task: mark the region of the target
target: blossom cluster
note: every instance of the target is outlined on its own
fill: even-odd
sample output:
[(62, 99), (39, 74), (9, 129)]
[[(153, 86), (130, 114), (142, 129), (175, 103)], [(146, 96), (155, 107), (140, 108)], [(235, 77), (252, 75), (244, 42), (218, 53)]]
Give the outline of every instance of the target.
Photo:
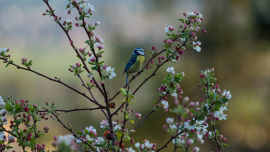
[(179, 73), (175, 73), (174, 68), (172, 67), (168, 67), (167, 70), (167, 77), (162, 80), (162, 84), (161, 85), (158, 89), (159, 91), (158, 95), (162, 98), (161, 102), (154, 102), (154, 106), (157, 110), (159, 107), (161, 108), (166, 112), (168, 111), (169, 105), (167, 99), (170, 96), (174, 98), (174, 100), (178, 100), (178, 98), (182, 98), (182, 96), (181, 96), (183, 93), (182, 89), (180, 89), (180, 84), (179, 84), (183, 79), (184, 75), (185, 76), (183, 72)]
[(135, 146), (138, 150), (139, 148), (139, 151), (154, 152), (154, 151), (156, 148), (156, 143), (151, 143), (147, 140), (145, 139), (143, 144), (140, 144), (138, 141), (135, 145)]
[[(198, 142), (202, 144), (204, 143), (204, 138), (208, 137), (214, 139), (213, 137), (219, 137), (223, 140), (219, 141), (215, 141), (221, 146), (219, 147), (225, 147), (229, 145), (225, 144), (226, 138), (223, 137), (223, 135), (219, 135), (218, 131), (214, 129), (213, 133), (208, 126), (215, 126), (216, 123), (222, 120), (226, 120), (226, 114), (224, 114), (224, 110), (228, 110), (227, 108), (228, 102), (231, 97), (230, 91), (225, 90), (222, 94), (218, 85), (213, 85), (217, 78), (214, 78), (214, 67), (210, 70), (208, 69), (200, 71), (200, 78), (201, 78), (199, 86), (202, 86), (202, 90), (206, 97), (206, 99), (201, 99), (197, 102), (189, 101), (189, 97), (184, 97), (181, 104), (178, 102), (173, 102), (177, 105), (174, 109), (170, 109), (170, 112), (177, 114), (175, 118), (168, 117), (166, 120), (167, 124), (163, 126), (164, 130), (173, 136), (177, 136), (171, 141), (179, 147), (188, 147), (194, 143)], [(166, 71), (173, 73), (174, 71), (171, 67)], [(196, 147), (192, 150), (196, 152), (200, 149)]]
[[(180, 55), (183, 55), (184, 51), (187, 48), (184, 46), (192, 47), (198, 52), (202, 51), (200, 47), (201, 43), (199, 41), (195, 42), (197, 38), (196, 32), (202, 31), (203, 33), (207, 33), (206, 32), (205, 28), (201, 28), (199, 27), (200, 23), (204, 20), (201, 13), (195, 12), (187, 12), (189, 11), (182, 13), (185, 17), (185, 19), (179, 19), (183, 24), (184, 25), (181, 24), (177, 33), (174, 33), (175, 29), (171, 26), (169, 26), (165, 28), (165, 32), (168, 37), (164, 41), (164, 46), (163, 44), (164, 50), (165, 48), (167, 52), (166, 54), (166, 58), (170, 57), (170, 61), (175, 62), (179, 61), (180, 59)], [(176, 50), (174, 52), (173, 48), (174, 49)]]

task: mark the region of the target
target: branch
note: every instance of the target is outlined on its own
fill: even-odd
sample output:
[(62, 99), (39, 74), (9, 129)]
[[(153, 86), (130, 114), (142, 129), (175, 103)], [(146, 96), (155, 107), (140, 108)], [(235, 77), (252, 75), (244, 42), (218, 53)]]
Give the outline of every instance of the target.
[[(164, 63), (169, 61), (169, 60), (172, 56), (172, 55), (176, 53), (178, 49), (185, 45), (187, 40), (181, 45), (181, 46), (177, 48), (175, 52), (170, 56), (160, 65), (159, 65), (151, 75), (143, 81), (141, 85), (139, 85), (139, 87), (135, 90), (133, 94), (135, 94), (138, 90), (145, 82), (149, 80), (149, 78), (150, 78), (155, 75), (155, 73)], [(154, 59), (156, 57), (162, 53), (166, 51), (166, 49), (161, 50), (158, 54), (157, 52), (157, 54), (152, 56), (152, 57), (142, 69), (141, 71), (142, 73), (144, 69), (149, 65), (150, 61)], [(183, 29), (179, 35), (174, 39), (171, 39), (174, 41), (178, 39), (182, 34), (185, 30), (187, 28), (183, 28)], [(122, 91), (118, 91), (110, 100), (111, 101)], [(138, 72), (135, 76), (135, 77), (132, 77), (128, 84), (136, 77), (139, 75), (139, 74)], [(126, 84), (123, 88), (124, 88), (128, 85)]]
[(36, 148), (38, 147), (36, 147), (37, 137), (38, 137), (36, 131), (36, 124), (37, 120), (35, 119), (33, 115), (32, 114), (32, 118), (34, 122), (34, 126), (33, 126), (35, 137), (35, 141), (34, 146), (35, 152), (36, 152)]
[[(76, 109), (76, 108), (72, 110), (53, 110), (57, 112), (57, 111), (62, 112), (69, 113), (67, 112), (81, 111), (89, 111), (101, 109), (105, 109), (104, 108), (98, 107), (96, 108), (88, 108), (80, 109)], [(42, 111), (37, 111), (40, 112), (49, 112), (46, 110)]]
[[(155, 113), (155, 110), (151, 110), (150, 113), (148, 113), (140, 123), (134, 128), (133, 129), (135, 130), (144, 122), (146, 118), (150, 116), (154, 111)], [(159, 102), (158, 100), (157, 105), (160, 103), (163, 97), (160, 97)], [(168, 90), (165, 95), (169, 93), (169, 90)], [(171, 85), (170, 86), (171, 88)]]
[(219, 152), (221, 152), (221, 147), (218, 142), (216, 132), (215, 126), (213, 126), (214, 134), (215, 134), (215, 138), (214, 138)]
[(157, 152), (163, 149), (164, 148), (169, 147), (167, 145), (175, 138), (179, 135), (183, 133), (186, 129), (183, 130), (174, 136), (171, 136), (171, 137), (167, 143), (156, 151)]
[[(89, 74), (90, 72), (83, 58), (82, 59), (78, 51), (75, 47), (73, 43), (70, 43), (72, 47), (78, 56), (78, 58), (79, 56), (81, 60), (84, 66), (83, 66), (86, 70)], [(63, 26), (60, 22), (56, 23), (60, 26), (65, 33), (68, 38), (70, 42), (72, 41), (68, 32)], [(47, 0), (43, 0), (44, 2), (48, 7), (52, 13), (52, 15), (57, 21), (58, 19), (56, 17), (56, 16), (53, 11), (53, 10), (49, 4)], [(104, 94), (99, 85), (93, 76), (93, 79), (96, 85), (100, 92), (104, 95)]]
[(110, 115), (112, 116), (117, 114), (118, 116), (118, 112), (121, 108), (123, 106), (127, 103), (125, 102), (123, 103), (121, 103), (123, 104), (119, 106), (117, 110), (113, 113)]
[[(141, 74), (144, 70), (149, 64), (151, 60), (152, 60), (157, 56), (164, 52), (165, 50), (165, 49), (161, 51), (157, 54), (152, 56), (152, 57), (149, 61), (148, 63), (147, 61), (147, 64), (142, 68), (141, 72)], [(122, 91), (119, 91), (111, 98), (110, 99), (111, 102), (117, 95), (120, 95), (118, 94)], [(137, 74), (129, 80), (128, 84), (134, 80), (134, 77), (136, 77), (140, 74)], [(128, 85), (127, 84), (122, 87), (124, 88)]]
[[(99, 104), (99, 103), (94, 97), (91, 91), (91, 88), (87, 87), (84, 82), (80, 76), (79, 74), (78, 77), (79, 77), (81, 81), (83, 86), (88, 90), (95, 102)], [(101, 110), (107, 119), (108, 121), (108, 117), (102, 108)]]
[[(123, 141), (123, 131), (125, 127), (126, 123), (127, 120), (125, 115), (126, 115), (124, 112), (124, 123), (122, 127), (122, 131), (120, 132), (122, 132), (121, 139), (119, 145), (120, 148)], [(127, 102), (128, 102), (129, 92), (130, 87), (128, 85), (128, 92), (127, 90), (128, 94), (127, 92), (126, 102)], [(127, 112), (127, 108), (129, 104), (127, 103), (126, 103), (125, 110), (125, 112)]]
[[(20, 69), (24, 70), (29, 71), (38, 75), (45, 78), (50, 79), (48, 80), (53, 81), (61, 84), (65, 86), (74, 91), (90, 100), (90, 101), (94, 103), (100, 107), (105, 107), (95, 102), (94, 101), (94, 100), (89, 97), (84, 94), (86, 93), (83, 93), (66, 84), (59, 80), (56, 80), (44, 75), (37, 72), (29, 68), (24, 68), (20, 66), (16, 65), (18, 64), (10, 63), (12, 65), (16, 67), (18, 68), (16, 69)], [(4, 59), (0, 57), (0, 59), (4, 60)]]
[(63, 127), (72, 133), (74, 137), (75, 137), (80, 140), (85, 144), (89, 146), (87, 147), (90, 147), (93, 151), (97, 152), (90, 144), (79, 137), (71, 130), (73, 129), (70, 129), (67, 127), (66, 126), (59, 118), (56, 114), (52, 112), (52, 116), (53, 114), (57, 119), (57, 121), (61, 123)]

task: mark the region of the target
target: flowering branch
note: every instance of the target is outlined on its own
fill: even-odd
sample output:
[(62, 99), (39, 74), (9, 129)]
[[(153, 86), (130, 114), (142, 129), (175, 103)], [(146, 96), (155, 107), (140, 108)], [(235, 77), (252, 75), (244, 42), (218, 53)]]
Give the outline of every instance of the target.
[[(60, 26), (67, 36), (70, 42), (70, 44), (78, 56), (78, 58), (79, 56), (81, 60), (84, 66), (84, 67), (89, 74), (90, 72), (86, 64), (85, 65), (85, 61), (81, 58), (79, 53), (77, 49), (75, 47), (72, 40), (71, 40), (70, 36), (68, 32), (63, 26), (60, 22), (56, 23)], [(58, 18), (54, 13), (54, 11), (49, 4), (48, 0), (43, 0), (46, 5), (47, 5), (51, 12), (51, 15), (56, 19), (54, 20), (58, 20)], [(104, 95), (104, 93), (101, 89), (99, 85), (93, 76), (93, 79), (96, 85), (100, 92)]]
[(187, 130), (183, 130), (177, 134), (176, 135), (171, 137), (168, 141), (168, 142), (164, 144), (166, 145), (164, 145), (155, 152), (157, 152), (163, 149), (169, 147), (167, 145), (175, 138), (179, 135), (186, 131)]
[[(61, 112), (70, 113), (68, 112), (82, 111), (89, 111), (101, 109), (102, 108), (99, 107), (95, 108), (88, 108), (78, 109), (76, 108), (72, 110), (54, 110), (55, 112), (59, 112), (57, 111)], [(43, 110), (37, 112), (46, 112), (49, 110), (44, 110), (42, 111)]]
[[(93, 95), (89, 86), (87, 87), (84, 82), (80, 76), (79, 74), (78, 77), (79, 77), (81, 81), (83, 86), (88, 90), (95, 102), (99, 104)], [(101, 110), (107, 119), (108, 120), (109, 119), (107, 115), (102, 108)], [(99, 107), (99, 109), (100, 109), (100, 108)], [(104, 109), (105, 109), (105, 108), (104, 107)]]
[(59, 123), (61, 123), (63, 127), (72, 133), (72, 135), (78, 139), (85, 144), (89, 146), (88, 147), (92, 149), (93, 151), (97, 152), (90, 144), (79, 137), (72, 131), (73, 130), (69, 128), (59, 119), (58, 115), (53, 112), (52, 111), (52, 115), (56, 118)]
[[(18, 66), (18, 65), (14, 63), (9, 63), (12, 65), (16, 67), (18, 68), (16, 69), (20, 69), (32, 72), (38, 75), (48, 79), (51, 81), (53, 81), (61, 84), (65, 86), (74, 91), (90, 100), (92, 102), (99, 106), (99, 107), (103, 108), (105, 107), (97, 103), (92, 99), (86, 95), (84, 94), (86, 93), (81, 93), (81, 92), (66, 84), (61, 81), (60, 79), (56, 80), (44, 75), (37, 72), (29, 68), (24, 68), (20, 66)], [(5, 59), (0, 57), (1, 60), (5, 60)]]
[(213, 128), (214, 132), (213, 130), (214, 134), (214, 139), (215, 141), (219, 152), (221, 152), (221, 147), (219, 143), (218, 143), (216, 130), (214, 125)]
[(121, 135), (121, 139), (119, 145), (119, 147), (121, 147), (123, 140), (123, 136), (124, 138), (123, 132), (125, 128), (126, 122), (128, 119), (126, 117), (127, 112), (127, 108), (129, 104), (128, 103), (129, 93), (130, 87), (128, 86), (127, 94), (126, 98), (126, 102), (123, 103), (126, 103), (125, 110), (123, 116), (124, 116), (124, 120), (121, 132), (122, 134)]

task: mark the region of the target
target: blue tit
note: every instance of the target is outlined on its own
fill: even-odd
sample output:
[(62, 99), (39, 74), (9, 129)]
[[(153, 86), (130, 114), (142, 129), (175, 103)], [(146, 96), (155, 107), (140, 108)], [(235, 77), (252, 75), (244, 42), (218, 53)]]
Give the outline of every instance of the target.
[(127, 74), (126, 79), (126, 84), (128, 84), (128, 78), (129, 74), (132, 74), (133, 76), (133, 78), (135, 78), (133, 74), (134, 73), (139, 72), (141, 69), (142, 64), (145, 58), (145, 53), (143, 49), (141, 48), (136, 48), (133, 52), (128, 62), (127, 63), (125, 68), (123, 74), (125, 73)]

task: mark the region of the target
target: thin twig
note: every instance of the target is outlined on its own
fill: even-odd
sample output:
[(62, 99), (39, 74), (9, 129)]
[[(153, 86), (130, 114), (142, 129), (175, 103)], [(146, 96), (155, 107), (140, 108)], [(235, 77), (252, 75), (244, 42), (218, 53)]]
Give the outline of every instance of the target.
[(90, 147), (93, 151), (97, 152), (90, 144), (76, 135), (72, 130), (73, 129), (68, 128), (59, 118), (60, 117), (56, 116), (58, 115), (52, 112), (52, 115), (54, 115), (58, 122), (62, 124), (62, 126), (73, 134), (73, 136), (80, 140), (85, 144), (89, 146), (87, 147)]
[[(159, 55), (165, 51), (165, 49), (161, 51), (157, 54), (152, 56), (152, 57), (146, 64), (142, 69), (140, 72), (141, 74), (143, 72), (145, 68), (149, 65), (150, 61), (152, 60)], [(115, 92), (117, 93), (111, 98), (110, 97), (110, 101), (114, 100), (114, 98), (122, 91), (117, 91), (119, 92)], [(134, 77), (136, 77), (140, 74), (137, 74), (129, 80), (128, 84), (134, 80)], [(127, 84), (122, 87), (124, 88), (128, 85)]]
[[(84, 66), (83, 66), (89, 74), (90, 72), (84, 60), (81, 56), (78, 51), (75, 47), (73, 43), (70, 43), (70, 44), (76, 53), (80, 58), (82, 63), (83, 63)], [(54, 17), (54, 19), (58, 20), (58, 19), (54, 13), (53, 9), (52, 9), (47, 0), (43, 0), (46, 5), (47, 5), (51, 12), (53, 17)], [(60, 26), (65, 33), (70, 42), (72, 41), (68, 32), (63, 26), (60, 22), (56, 23)], [(104, 94), (99, 85), (93, 76), (93, 81), (94, 81), (99, 91), (104, 95)]]
[[(78, 77), (79, 77), (81, 81), (83, 86), (88, 90), (95, 102), (99, 104), (100, 103), (96, 100), (91, 91), (91, 88), (87, 87), (84, 82), (80, 76), (79, 74)], [(108, 117), (102, 108), (101, 110), (107, 119), (108, 121)]]
[(35, 119), (33, 115), (32, 114), (32, 118), (34, 122), (34, 126), (33, 126), (35, 137), (35, 144), (34, 142), (35, 152), (36, 152), (36, 143), (37, 139), (36, 128), (36, 124), (37, 120)]
[[(121, 146), (121, 145), (123, 141), (123, 136), (124, 138), (123, 133), (126, 123), (127, 120), (125, 115), (126, 115), (124, 112), (124, 123), (122, 127), (122, 131), (120, 132), (122, 132), (121, 139), (119, 145), (120, 148)], [(128, 84), (128, 92), (127, 90), (128, 94), (127, 92), (126, 102), (127, 102), (128, 102), (129, 92), (130, 88)], [(127, 112), (127, 108), (129, 104), (127, 103), (126, 103), (125, 110), (125, 112)]]
[[(88, 108), (78, 109), (76, 108), (72, 110), (53, 110), (57, 112), (57, 111), (62, 112), (69, 113), (67, 112), (81, 111), (90, 111), (94, 110), (103, 109), (100, 107), (96, 107), (98, 108)], [(41, 111), (37, 111), (40, 112), (49, 112), (45, 110)]]
[[(155, 73), (159, 67), (169, 60), (172, 56), (172, 55), (168, 57), (161, 65), (157, 67), (155, 71), (147, 78), (143, 81), (141, 85), (139, 85), (139, 87), (133, 92), (136, 93), (139, 88), (150, 78), (155, 75)], [(142, 69), (140, 73), (144, 71), (144, 69), (148, 66), (151, 61), (152, 60), (156, 57), (162, 53), (166, 51), (166, 49), (161, 50), (158, 54), (157, 52), (157, 54), (152, 56), (152, 57)], [(171, 39), (174, 41), (178, 39), (182, 34), (185, 30), (187, 28), (183, 28), (182, 32), (174, 39)], [(187, 39), (181, 46), (177, 48), (175, 52), (172, 54), (175, 54), (179, 48), (183, 47), (186, 43)], [(122, 91), (118, 91), (110, 100), (111, 101)], [(128, 84), (136, 77), (139, 75), (139, 73), (135, 75), (135, 77), (132, 77)], [(128, 85), (126, 84), (123, 88), (124, 88)]]
[(218, 139), (217, 138), (215, 126), (212, 126), (214, 131), (215, 138), (214, 138), (219, 152), (221, 152), (221, 147), (219, 143), (218, 144)]
[[(10, 63), (10, 65), (12, 65), (16, 67), (18, 68), (16, 69), (20, 69), (24, 70), (29, 71), (38, 75), (45, 78), (50, 79), (48, 80), (53, 81), (61, 84), (76, 92), (81, 95), (85, 97), (89, 100), (94, 103), (100, 107), (105, 107), (99, 104), (94, 102), (94, 100), (89, 97), (84, 93), (81, 92), (74, 88), (70, 86), (65, 83), (64, 83), (60, 80), (59, 79), (57, 80), (49, 77), (45, 75), (39, 73), (35, 71), (30, 68), (25, 68), (18, 65), (14, 63)], [(4, 59), (0, 57), (1, 60), (5, 60)]]
[(171, 137), (167, 143), (164, 144), (166, 145), (164, 145), (155, 152), (157, 152), (163, 149), (164, 148), (169, 147), (167, 145), (175, 138), (179, 135), (183, 133), (185, 130), (186, 129), (183, 130), (174, 136), (171, 136)]

